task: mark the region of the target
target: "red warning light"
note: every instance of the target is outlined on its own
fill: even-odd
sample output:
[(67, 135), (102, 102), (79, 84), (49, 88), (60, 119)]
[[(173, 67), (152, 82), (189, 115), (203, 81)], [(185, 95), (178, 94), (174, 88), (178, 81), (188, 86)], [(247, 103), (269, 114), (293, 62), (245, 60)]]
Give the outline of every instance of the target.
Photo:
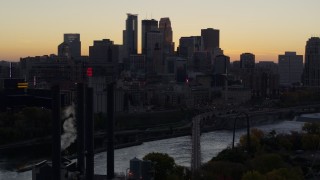
[(87, 70), (87, 75), (88, 77), (92, 77), (93, 75), (93, 68), (92, 67), (88, 67)]

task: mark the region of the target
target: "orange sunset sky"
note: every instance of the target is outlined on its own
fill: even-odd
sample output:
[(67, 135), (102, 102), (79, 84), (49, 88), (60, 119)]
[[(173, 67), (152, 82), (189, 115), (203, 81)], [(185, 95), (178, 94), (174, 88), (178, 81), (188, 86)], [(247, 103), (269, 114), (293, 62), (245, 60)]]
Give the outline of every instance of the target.
[(180, 36), (200, 35), (201, 28), (214, 28), (220, 30), (220, 46), (232, 60), (238, 60), (241, 53), (250, 52), (256, 54), (256, 61), (267, 60), (277, 62), (278, 55), (288, 51), (295, 51), (303, 56), (306, 41), (312, 36), (320, 36), (319, 10), (320, 0), (240, 0), (164, 0), (160, 1), (140, 0), (119, 0), (115, 1), (103, 0), (56, 0), (52, 1), (46, 0), (7, 0), (0, 3), (0, 60), (18, 61), (21, 57), (51, 54), (57, 54), (57, 47), (63, 40), (63, 33), (81, 33), (82, 55), (88, 55), (88, 47), (93, 44), (93, 40), (110, 39), (117, 44), (122, 44), (122, 31), (125, 27), (126, 13), (138, 14), (139, 26), (139, 48), (141, 41), (141, 20), (154, 18), (158, 20), (162, 17), (170, 17), (173, 29), (174, 41), (177, 47)]

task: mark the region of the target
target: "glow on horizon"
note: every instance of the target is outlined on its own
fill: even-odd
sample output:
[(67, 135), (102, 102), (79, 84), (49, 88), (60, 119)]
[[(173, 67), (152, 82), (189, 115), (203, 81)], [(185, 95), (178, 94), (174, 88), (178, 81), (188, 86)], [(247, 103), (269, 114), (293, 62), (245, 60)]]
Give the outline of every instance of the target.
[(278, 55), (288, 51), (295, 51), (299, 54), (304, 55), (305, 42), (312, 36), (320, 34), (320, 24), (315, 21), (316, 17), (320, 17), (319, 5), (320, 1), (316, 0), (303, 1), (299, 0), (271, 0), (267, 1), (257, 0), (230, 0), (226, 1), (220, 0), (202, 0), (196, 1), (190, 0), (178, 1), (164, 0), (160, 2), (154, 2), (146, 0), (121, 0), (109, 2), (102, 0), (87, 1), (83, 0), (57, 0), (53, 1), (33, 0), (25, 1), (12, 0), (2, 2), (0, 8), (0, 60), (8, 60), (17, 61), (21, 57), (57, 54), (57, 47), (63, 40), (63, 33), (81, 33), (82, 55), (88, 55), (88, 49), (94, 40), (110, 39), (117, 44), (122, 44), (122, 31), (125, 27), (126, 13), (134, 13), (139, 15), (138, 47), (140, 48), (141, 20), (147, 18), (153, 18), (158, 20), (162, 17), (169, 17), (173, 28), (174, 41), (177, 48), (179, 37), (199, 35), (202, 28), (214, 28), (220, 30), (220, 46), (232, 60), (238, 60), (241, 53), (248, 52), (255, 53), (257, 61), (266, 60), (277, 61)]

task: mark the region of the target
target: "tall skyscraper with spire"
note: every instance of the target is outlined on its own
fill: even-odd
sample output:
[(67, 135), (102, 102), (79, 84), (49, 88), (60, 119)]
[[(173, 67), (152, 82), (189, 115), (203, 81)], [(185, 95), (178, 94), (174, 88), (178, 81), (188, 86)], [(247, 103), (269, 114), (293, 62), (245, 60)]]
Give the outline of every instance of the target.
[(163, 34), (163, 43), (164, 53), (167, 54), (173, 54), (174, 52), (173, 34), (172, 30), (171, 23), (170, 19), (167, 17), (163, 17), (165, 18), (161, 18), (159, 24), (159, 29)]
[(149, 32), (153, 31), (157, 31), (158, 29), (158, 21), (153, 19), (149, 20), (142, 20), (142, 36), (141, 40), (142, 40), (141, 44), (142, 54), (147, 54), (147, 47), (148, 41), (147, 37)]
[(125, 47), (126, 58), (130, 58), (128, 57), (132, 54), (137, 54), (138, 38), (137, 39), (138, 33), (138, 15), (136, 14), (129, 14), (128, 12), (126, 22), (126, 28), (123, 32), (123, 43)]
[(305, 64), (303, 77), (303, 81), (305, 86), (318, 87), (320, 87), (320, 38), (318, 37), (312, 37), (307, 41), (306, 45), (305, 54)]

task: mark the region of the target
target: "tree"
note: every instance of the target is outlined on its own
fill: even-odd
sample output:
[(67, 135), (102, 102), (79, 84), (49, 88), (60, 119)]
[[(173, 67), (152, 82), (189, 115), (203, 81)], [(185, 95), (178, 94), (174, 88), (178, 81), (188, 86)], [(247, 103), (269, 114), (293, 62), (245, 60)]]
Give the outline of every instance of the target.
[(155, 180), (159, 180), (168, 179), (167, 177), (172, 174), (175, 170), (176, 164), (175, 165), (174, 159), (167, 154), (152, 152), (143, 157), (143, 160), (149, 160), (154, 163), (155, 171)]
[(281, 169), (276, 169), (272, 171), (267, 173), (266, 175), (267, 179), (278, 180), (288, 180), (286, 179), (295, 180), (300, 180), (304, 179), (302, 171), (300, 168), (279, 168)]
[(256, 171), (250, 171), (246, 172), (242, 177), (241, 180), (266, 180), (266, 177), (258, 172)]
[(313, 122), (315, 123), (305, 123), (302, 128), (302, 130), (309, 134), (320, 134), (320, 123), (317, 123)]
[(318, 150), (320, 143), (320, 139), (319, 135), (313, 134), (304, 134), (302, 137), (302, 145), (305, 150)]
[(198, 173), (198, 177), (194, 178), (197, 179), (206, 179), (204, 180), (219, 179), (227, 180), (236, 179), (241, 179), (242, 176), (245, 171), (245, 167), (243, 164), (239, 163), (230, 162), (226, 161), (209, 161), (208, 163), (204, 164), (201, 168), (200, 172)]
[(260, 172), (261, 173), (266, 173), (275, 169), (281, 168), (285, 166), (285, 164), (282, 159), (278, 154), (263, 154), (265, 155), (258, 156), (254, 158), (251, 162), (251, 164), (252, 168)]

